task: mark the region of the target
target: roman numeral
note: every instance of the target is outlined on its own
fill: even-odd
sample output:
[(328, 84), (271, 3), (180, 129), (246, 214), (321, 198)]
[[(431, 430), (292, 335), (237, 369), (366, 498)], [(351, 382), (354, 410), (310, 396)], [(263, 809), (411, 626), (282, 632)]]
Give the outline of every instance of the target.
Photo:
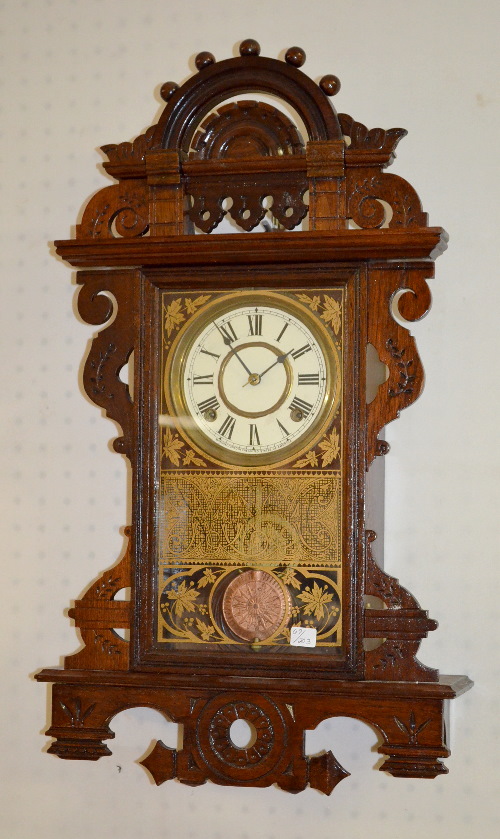
[(198, 409), (202, 414), (209, 410), (217, 410), (220, 406), (219, 402), (215, 396), (212, 396), (197, 404)]
[(237, 336), (234, 330), (230, 321), (226, 321), (228, 322), (223, 325), (217, 327), (221, 333), (226, 344), (231, 344), (232, 342), (237, 340)]
[(279, 342), (285, 331), (288, 327), (288, 325), (290, 324), (286, 323), (285, 324), (279, 335), (276, 340)]
[(194, 376), (193, 379), (193, 385), (204, 384), (213, 384), (213, 374), (207, 374), (209, 375), (204, 375)]
[(218, 355), (207, 350), (203, 349), (201, 349), (200, 352), (208, 355), (211, 356), (217, 360), (220, 358), (220, 355)]
[(249, 326), (250, 330), (249, 335), (253, 336), (255, 335), (262, 336), (262, 314), (256, 314), (254, 315), (248, 315)]
[(281, 423), (278, 419), (277, 422), (277, 423), (279, 427), (285, 436), (287, 437), (289, 436), (289, 432), (287, 430)]
[(307, 417), (311, 410), (313, 406), (309, 403), (297, 397), (295, 397), (289, 407), (292, 411), (293, 410), (300, 412), (303, 416), (302, 418)]
[(235, 424), (236, 420), (232, 417), (229, 414), (224, 421), (219, 429), (219, 434), (228, 438), (231, 439)]
[(260, 445), (260, 441), (256, 424), (250, 424), (249, 435), (249, 443), (252, 447), (252, 445)]
[(319, 386), (319, 372), (314, 374), (298, 374), (298, 385), (314, 385)]
[(307, 344), (297, 350), (293, 351), (291, 354), (292, 356), (295, 360), (311, 350), (311, 348), (310, 344)]

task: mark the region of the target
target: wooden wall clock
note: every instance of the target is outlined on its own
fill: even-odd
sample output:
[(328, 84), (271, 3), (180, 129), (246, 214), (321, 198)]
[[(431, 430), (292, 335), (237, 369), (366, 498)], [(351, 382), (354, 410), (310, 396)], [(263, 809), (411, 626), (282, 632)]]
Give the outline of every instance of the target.
[[(330, 716), (354, 716), (378, 729), (384, 771), (402, 777), (433, 777), (447, 770), (440, 760), (449, 754), (446, 713), (449, 701), (472, 685), (465, 676), (440, 676), (415, 658), (420, 642), (436, 624), (394, 577), (387, 575), (371, 553), (377, 525), (369, 510), (380, 510), (383, 491), (384, 426), (418, 397), (424, 374), (413, 338), (399, 320), (419, 320), (429, 309), (433, 260), (447, 246), (443, 229), (429, 227), (417, 194), (404, 179), (386, 172), (404, 129), (370, 129), (333, 109), (330, 100), (341, 84), (333, 75), (316, 84), (303, 74), (304, 51), (291, 47), (283, 61), (261, 57), (258, 43), (249, 39), (240, 45), (240, 56), (219, 62), (208, 52), (196, 56), (197, 74), (180, 87), (168, 82), (161, 90), (167, 104), (158, 122), (132, 143), (104, 146), (106, 171), (117, 180), (90, 199), (73, 240), (56, 242), (57, 253), (78, 269), (79, 311), (88, 324), (105, 324), (93, 341), (84, 370), (85, 392), (124, 430), (113, 446), (130, 459), (133, 477), (132, 518), (126, 555), (87, 590), (70, 611), (84, 644), (57, 669), (43, 670), (36, 678), (52, 684), (51, 752), (63, 758), (95, 760), (110, 753), (111, 719), (125, 708), (149, 705), (183, 726), (182, 749), (171, 749), (158, 742), (142, 762), (157, 783), (176, 778), (185, 784), (272, 785), (296, 793), (309, 785), (328, 794), (347, 773), (330, 752), (311, 757), (304, 753), (304, 733)], [(233, 724), (245, 719), (253, 734), (247, 745), (236, 744)], [(385, 375), (373, 383), (367, 346)], [(118, 375), (134, 356), (133, 387)], [(226, 215), (238, 233), (212, 233)], [(130, 601), (113, 599), (122, 588), (131, 588)]]

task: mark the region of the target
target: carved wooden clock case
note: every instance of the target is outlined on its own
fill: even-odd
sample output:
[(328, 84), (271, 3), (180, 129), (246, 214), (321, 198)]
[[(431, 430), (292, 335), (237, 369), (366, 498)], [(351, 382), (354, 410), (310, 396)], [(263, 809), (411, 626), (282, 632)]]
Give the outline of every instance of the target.
[[(168, 82), (161, 90), (166, 106), (158, 122), (132, 143), (104, 146), (106, 171), (118, 182), (101, 190), (88, 202), (74, 239), (56, 242), (57, 253), (78, 269), (80, 315), (90, 324), (107, 324), (94, 339), (84, 369), (85, 392), (124, 430), (113, 446), (130, 460), (133, 478), (132, 519), (127, 553), (77, 600), (70, 611), (84, 643), (79, 651), (65, 658), (64, 669), (43, 670), (36, 678), (52, 683), (51, 753), (67, 759), (95, 760), (107, 754), (111, 718), (126, 708), (149, 705), (183, 726), (182, 749), (171, 749), (158, 742), (142, 762), (158, 784), (173, 777), (186, 784), (276, 785), (293, 793), (309, 785), (328, 794), (346, 774), (331, 752), (306, 757), (304, 733), (331, 716), (352, 716), (372, 724), (380, 733), (381, 768), (398, 777), (432, 777), (447, 771), (440, 759), (449, 755), (446, 713), (450, 700), (472, 685), (465, 676), (442, 677), (415, 658), (420, 642), (437, 625), (395, 578), (385, 573), (371, 554), (375, 533), (365, 511), (381, 509), (385, 426), (420, 395), (424, 375), (413, 338), (399, 320), (419, 320), (429, 309), (433, 260), (447, 246), (443, 229), (429, 227), (416, 192), (402, 177), (384, 173), (405, 130), (368, 129), (346, 114), (337, 114), (328, 99), (341, 86), (336, 76), (325, 76), (318, 86), (301, 71), (305, 52), (291, 47), (283, 61), (261, 57), (256, 41), (242, 42), (239, 57), (217, 62), (209, 52), (196, 56), (197, 74), (180, 87)], [(246, 745), (236, 744), (233, 723), (245, 719), (253, 734)], [(366, 398), (372, 375), (367, 346), (385, 373)], [(209, 235), (227, 214), (240, 232)], [(134, 378), (129, 387), (118, 375), (133, 356)], [(123, 588), (131, 588), (130, 601), (114, 599)], [(237, 97), (261, 93), (267, 101)]]

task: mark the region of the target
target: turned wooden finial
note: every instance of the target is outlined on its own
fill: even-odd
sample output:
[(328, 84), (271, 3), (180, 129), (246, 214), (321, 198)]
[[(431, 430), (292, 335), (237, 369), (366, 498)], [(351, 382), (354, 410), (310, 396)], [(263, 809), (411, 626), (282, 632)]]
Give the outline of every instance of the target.
[(207, 51), (202, 51), (196, 56), (195, 60), (195, 64), (199, 72), (200, 71), (214, 64), (216, 60), (213, 54)]
[(304, 50), (297, 46), (291, 46), (287, 51), (285, 57), (285, 61), (289, 64), (298, 68), (302, 66), (305, 62), (306, 58), (306, 54)]
[(333, 96), (337, 94), (340, 89), (341, 85), (340, 81), (336, 75), (330, 74), (326, 74), (321, 80), (319, 84), (320, 88), (328, 96)]
[(252, 39), (246, 39), (240, 43), (239, 51), (241, 56), (252, 56), (250, 55), (258, 56), (261, 50), (260, 45), (256, 40)]
[(160, 92), (160, 94), (163, 100), (167, 102), (173, 94), (179, 87), (177, 83), (170, 81), (163, 83)]

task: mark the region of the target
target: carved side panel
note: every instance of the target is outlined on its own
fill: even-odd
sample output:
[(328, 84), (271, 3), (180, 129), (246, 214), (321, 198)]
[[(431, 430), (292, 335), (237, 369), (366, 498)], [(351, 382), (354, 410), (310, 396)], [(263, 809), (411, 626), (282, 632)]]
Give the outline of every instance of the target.
[(415, 658), (422, 639), (431, 631), (437, 628), (437, 622), (428, 618), (428, 613), (421, 609), (416, 599), (393, 577), (384, 572), (374, 560), (371, 551), (371, 542), (377, 537), (373, 531), (366, 531), (367, 552), (365, 594), (377, 597), (385, 603), (386, 609), (365, 609), (364, 618), (365, 638), (384, 638), (382, 645), (365, 653), (365, 678), (374, 680), (436, 682), (439, 676), (439, 672), (422, 664)]
[(68, 611), (69, 617), (73, 618), (80, 632), (85, 647), (72, 655), (66, 656), (64, 662), (65, 669), (114, 670), (127, 670), (129, 665), (129, 642), (116, 633), (117, 629), (129, 629), (131, 621), (131, 601), (115, 600), (115, 595), (122, 589), (128, 588), (131, 584), (131, 561), (129, 544), (130, 528), (126, 528), (127, 546), (125, 554), (118, 564), (103, 573), (99, 579), (91, 585), (81, 600), (77, 600), (74, 607)]
[(79, 272), (77, 282), (82, 285), (78, 298), (78, 310), (82, 318), (89, 324), (102, 324), (110, 320), (115, 310), (110, 295), (116, 300), (117, 314), (110, 326), (98, 333), (92, 343), (84, 368), (83, 381), (86, 392), (93, 402), (104, 409), (109, 417), (119, 423), (124, 435), (113, 442), (115, 450), (130, 457), (132, 445), (132, 401), (129, 387), (119, 377), (120, 372), (127, 362), (134, 349), (136, 330), (137, 307), (135, 301), (137, 281), (135, 272), (117, 271), (100, 271), (96, 272)]
[(431, 262), (420, 265), (385, 267), (376, 267), (370, 270), (369, 279), (368, 322), (368, 341), (375, 347), (382, 362), (386, 364), (389, 374), (387, 381), (379, 387), (376, 397), (367, 407), (367, 469), (376, 455), (386, 454), (388, 447), (385, 441), (377, 439), (379, 432), (387, 423), (397, 418), (401, 410), (413, 403), (421, 393), (424, 383), (424, 372), (413, 336), (393, 318), (391, 310), (396, 293), (400, 290), (404, 292), (395, 305), (400, 316), (409, 321), (415, 321), (423, 317), (430, 308), (431, 294), (425, 279), (433, 276), (434, 267)]

